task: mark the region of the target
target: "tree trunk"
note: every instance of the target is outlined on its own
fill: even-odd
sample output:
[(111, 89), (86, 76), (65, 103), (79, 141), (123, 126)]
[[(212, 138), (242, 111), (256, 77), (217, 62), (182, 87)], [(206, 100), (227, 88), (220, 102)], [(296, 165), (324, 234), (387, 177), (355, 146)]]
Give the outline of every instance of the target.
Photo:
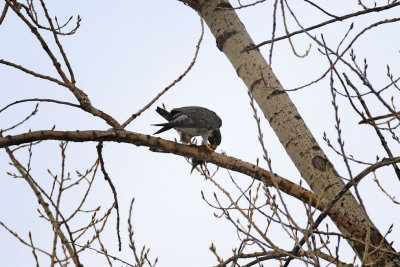
[[(318, 144), (287, 94), (258, 49), (242, 52), (247, 47), (254, 44), (242, 23), (228, 1), (224, 0), (181, 0), (200, 13), (201, 17), (205, 20), (216, 40), (217, 46), (229, 59), (239, 76), (244, 82), (256, 101), (290, 157), (301, 174), (316, 195), (328, 202), (334, 198), (344, 187), (344, 183)], [(337, 202), (334, 207), (365, 227), (362, 232), (353, 230), (351, 225), (343, 225), (336, 217), (331, 217), (343, 235), (348, 238), (348, 242), (362, 260), (364, 255), (369, 263), (377, 260), (381, 264), (392, 261), (387, 255), (382, 257), (382, 253), (375, 252), (369, 255), (365, 255), (365, 249), (364, 244), (352, 240), (356, 239), (365, 241), (367, 237), (367, 227), (369, 227), (371, 245), (378, 247), (385, 247), (393, 252), (391, 247), (370, 220), (353, 195), (349, 191)], [(374, 249), (370, 248), (369, 253)]]

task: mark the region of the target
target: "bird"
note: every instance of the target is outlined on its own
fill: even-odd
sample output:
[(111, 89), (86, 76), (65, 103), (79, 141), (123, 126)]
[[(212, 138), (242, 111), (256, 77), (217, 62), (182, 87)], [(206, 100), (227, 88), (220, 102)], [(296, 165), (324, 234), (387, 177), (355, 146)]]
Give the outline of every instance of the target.
[(169, 122), (163, 123), (152, 125), (154, 126), (161, 126), (163, 127), (153, 134), (158, 134), (173, 128), (180, 134), (181, 142), (187, 144), (191, 144), (191, 141), (194, 136), (201, 136), (203, 145), (213, 152), (220, 144), (222, 139), (220, 129), (222, 122), (221, 118), (213, 111), (203, 107), (197, 106), (189, 106), (185, 107), (175, 108), (169, 112), (161, 107), (157, 107), (156, 112)]

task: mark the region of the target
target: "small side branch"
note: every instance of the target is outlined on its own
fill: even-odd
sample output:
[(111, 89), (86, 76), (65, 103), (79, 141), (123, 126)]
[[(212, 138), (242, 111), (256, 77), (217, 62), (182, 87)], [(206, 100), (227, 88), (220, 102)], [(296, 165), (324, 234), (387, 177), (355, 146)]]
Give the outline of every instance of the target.
[(120, 227), (120, 222), (119, 207), (118, 203), (117, 194), (115, 187), (113, 184), (111, 179), (105, 169), (104, 162), (102, 154), (103, 143), (101, 140), (97, 146), (96, 146), (100, 163), (101, 169), (104, 175), (104, 179), (108, 182), (111, 189), (113, 193), (114, 199), (114, 208), (116, 209), (117, 213), (117, 225), (116, 227), (118, 239), (119, 249), (120, 252), (121, 250), (121, 246)]
[(335, 22), (339, 21), (343, 21), (350, 18), (362, 15), (373, 12), (379, 12), (381, 11), (390, 9), (400, 5), (400, 2), (396, 2), (391, 4), (379, 7), (369, 9), (356, 12), (341, 16), (312, 26), (301, 30), (295, 31), (289, 34), (282, 36), (276, 38), (271, 40), (265, 41), (253, 46), (251, 46), (243, 50), (243, 52), (244, 52), (256, 49), (264, 45), (278, 41), (280, 41), (296, 35), (302, 33), (308, 32)]

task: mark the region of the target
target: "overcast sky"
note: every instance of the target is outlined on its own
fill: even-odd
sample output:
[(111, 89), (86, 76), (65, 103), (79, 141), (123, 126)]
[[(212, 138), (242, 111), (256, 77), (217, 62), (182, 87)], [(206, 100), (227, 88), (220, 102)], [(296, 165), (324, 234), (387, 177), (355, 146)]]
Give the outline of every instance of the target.
[[(53, 1), (48, 4), (48, 10), (62, 22), (79, 14), (82, 18), (81, 26), (75, 35), (60, 38), (73, 68), (78, 86), (87, 93), (94, 106), (108, 113), (122, 123), (180, 75), (191, 62), (201, 30), (199, 17), (193, 10), (177, 1), (73, 1)], [(133, 256), (128, 247), (127, 221), (130, 201), (134, 196), (133, 223), (137, 245), (151, 248), (150, 259), (159, 258), (158, 266), (212, 266), (218, 263), (208, 248), (213, 241), (220, 256), (226, 259), (232, 255), (232, 249), (240, 245), (233, 225), (223, 218), (215, 218), (213, 209), (201, 199), (201, 191), (214, 204), (213, 192), (217, 192), (221, 201), (227, 203), (216, 187), (195, 172), (190, 176), (191, 167), (184, 158), (175, 155), (154, 153), (145, 148), (126, 144), (104, 143), (104, 156), (107, 170), (116, 187), (120, 208), (123, 251), (118, 253), (115, 229), (115, 213), (110, 221), (102, 239), (110, 253), (133, 263)], [(260, 166), (268, 167), (262, 160), (262, 151), (257, 139), (257, 128), (249, 102), (246, 88), (225, 56), (216, 48), (215, 39), (206, 27), (198, 59), (191, 72), (150, 108), (126, 128), (131, 131), (151, 135), (158, 129), (150, 124), (164, 122), (155, 111), (156, 106), (164, 103), (168, 109), (181, 106), (198, 105), (213, 109), (222, 119), (222, 142), (217, 151), (253, 163), (260, 157)], [(34, 243), (47, 249), (51, 248), (53, 237), (48, 230), (49, 224), (38, 217), (36, 198), (22, 179), (13, 179), (6, 174), (14, 171), (4, 150), (0, 150), (0, 163), (0, 220), (28, 241), (28, 231), (32, 232)], [(333, 108), (328, 78), (319, 83), (289, 94), (314, 136), (342, 176), (349, 177), (341, 158), (328, 148), (322, 138), (325, 131), (337, 148)], [(10, 10), (0, 29), (0, 58), (19, 64), (43, 74), (57, 76), (52, 64), (28, 28)], [(361, 65), (364, 56), (368, 59), (370, 79), (379, 89), (389, 83), (386, 74), (386, 64), (390, 65), (396, 77), (400, 66), (398, 24), (391, 24), (372, 30), (353, 46)], [(309, 56), (299, 59), (292, 53), (288, 40), (275, 43), (272, 68), (285, 89), (295, 88), (317, 78), (328, 69), (328, 63), (313, 42)], [(28, 98), (52, 98), (76, 103), (73, 95), (64, 88), (0, 64), (0, 109), (16, 100)], [(30, 130), (51, 129), (54, 124), (58, 130), (109, 129), (105, 122), (74, 108), (41, 102), (38, 114), (22, 126), (7, 134), (18, 134)], [(347, 153), (367, 162), (374, 162), (377, 155), (386, 157), (372, 128), (358, 124), (359, 119), (344, 98), (338, 97), (339, 108)], [(377, 187), (371, 175), (360, 183), (359, 188), (369, 215), (383, 235), (392, 223), (396, 225), (388, 239), (393, 242), (400, 234), (400, 222), (399, 211)], [(57, 141), (47, 141), (33, 148), (32, 172), (43, 186), (49, 190), (52, 181), (46, 169), (60, 173), (60, 153)], [(255, 43), (270, 39), (272, 23), (272, 1), (237, 11)], [(265, 143), (272, 160), (273, 171), (297, 184), (301, 177), (259, 110)], [(366, 26), (382, 19), (395, 17), (399, 7), (381, 14), (373, 14), (344, 21), (312, 32), (318, 38), (322, 32), (328, 44), (335, 49), (354, 20), (353, 37)], [(4, 266), (34, 266), (34, 260), (29, 248), (23, 246), (4, 229), (0, 227), (0, 257)], [(83, 172), (97, 159), (95, 144), (69, 143), (66, 166), (73, 176), (76, 170)], [(100, 173), (89, 198), (87, 209), (102, 205), (102, 215), (113, 201), (110, 189)], [(302, 25), (310, 26), (330, 18), (303, 1), (289, 1)], [(0, 129), (8, 128), (28, 115), (34, 108), (35, 103), (24, 103), (0, 113)], [(356, 1), (320, 1), (321, 6), (338, 16), (361, 10)], [(389, 193), (396, 195), (399, 184), (391, 169), (379, 172), (378, 179)], [(303, 204), (288, 195), (286, 200), (292, 213), (305, 227)], [(291, 249), (292, 243), (279, 226), (274, 231), (270, 231), (268, 236), (286, 249)], [(100, 266), (104, 258), (88, 250), (81, 259), (86, 266)], [(232, 192), (236, 190), (226, 170), (220, 169), (216, 177), (219, 183)], [(298, 35), (293, 41), (297, 51), (303, 54), (311, 42), (305, 35)], [(250, 183), (249, 177), (231, 172), (232, 177), (243, 187)], [(79, 191), (66, 196), (65, 209), (73, 208)], [(175, 131), (164, 132), (160, 137), (170, 140), (179, 137)], [(276, 37), (285, 33), (279, 15)], [(376, 103), (374, 115), (381, 115), (384, 110)], [(27, 150), (16, 154), (26, 163)], [(352, 165), (355, 176), (364, 166)], [(288, 27), (293, 31), (298, 29), (291, 18)], [(50, 35), (45, 34), (51, 48), (55, 48)], [(348, 262), (352, 261), (351, 251), (342, 259)], [(269, 45), (260, 49), (268, 58)], [(343, 251), (351, 249), (342, 241)], [(398, 250), (400, 246), (396, 241), (393, 246)], [(398, 145), (393, 152), (399, 155)], [(45, 267), (47, 258), (41, 257)]]

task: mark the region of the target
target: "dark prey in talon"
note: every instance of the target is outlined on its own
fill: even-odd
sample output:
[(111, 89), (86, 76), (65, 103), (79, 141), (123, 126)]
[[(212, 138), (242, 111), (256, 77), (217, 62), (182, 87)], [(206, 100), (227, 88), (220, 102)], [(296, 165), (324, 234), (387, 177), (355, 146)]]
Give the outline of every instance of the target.
[(214, 151), (221, 142), (221, 137), (220, 128), (222, 125), (222, 121), (216, 113), (206, 108), (197, 106), (187, 106), (189, 107), (174, 108), (169, 112), (161, 107), (157, 107), (156, 112), (168, 121), (167, 123), (154, 124), (154, 126), (162, 126), (162, 128), (153, 134), (158, 134), (173, 128), (180, 134), (181, 142), (187, 144), (191, 144), (191, 139), (195, 136), (200, 136), (203, 138), (202, 142), (210, 151)]
[(204, 164), (205, 163), (201, 160), (192, 159), (192, 168), (190, 173), (191, 175), (193, 171), (197, 166), (201, 165), (200, 166)]

